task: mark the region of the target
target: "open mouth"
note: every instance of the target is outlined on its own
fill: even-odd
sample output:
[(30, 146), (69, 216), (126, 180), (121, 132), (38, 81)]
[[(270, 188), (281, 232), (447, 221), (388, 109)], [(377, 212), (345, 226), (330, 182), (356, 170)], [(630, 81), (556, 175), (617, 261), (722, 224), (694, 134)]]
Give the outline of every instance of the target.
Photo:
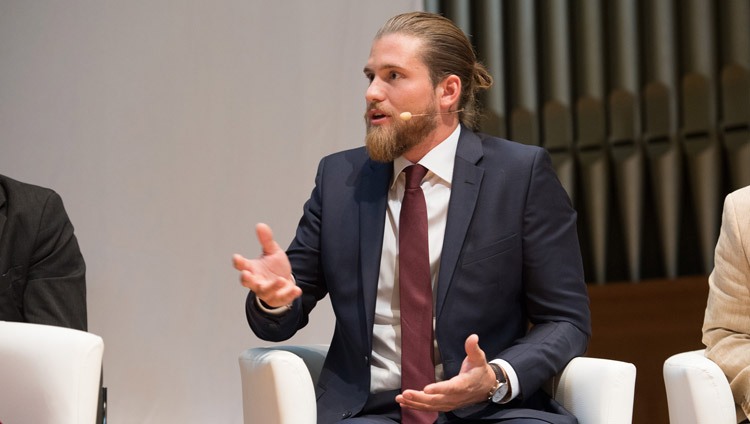
[(390, 115), (380, 110), (371, 110), (368, 112), (368, 116), (371, 124), (380, 124), (386, 121), (390, 116)]

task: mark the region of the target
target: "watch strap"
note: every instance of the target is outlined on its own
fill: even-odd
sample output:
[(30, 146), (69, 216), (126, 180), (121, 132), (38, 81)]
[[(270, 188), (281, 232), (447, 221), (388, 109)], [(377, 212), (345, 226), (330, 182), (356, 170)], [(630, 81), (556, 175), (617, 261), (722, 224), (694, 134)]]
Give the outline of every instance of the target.
[(494, 363), (489, 363), (490, 366), (495, 374), (496, 381), (499, 383), (507, 383), (507, 378), (501, 367), (498, 364)]
[(510, 393), (507, 377), (501, 366), (495, 363), (489, 363), (489, 364), (495, 375), (496, 380), (495, 383), (488, 394), (488, 400), (493, 403), (502, 403)]

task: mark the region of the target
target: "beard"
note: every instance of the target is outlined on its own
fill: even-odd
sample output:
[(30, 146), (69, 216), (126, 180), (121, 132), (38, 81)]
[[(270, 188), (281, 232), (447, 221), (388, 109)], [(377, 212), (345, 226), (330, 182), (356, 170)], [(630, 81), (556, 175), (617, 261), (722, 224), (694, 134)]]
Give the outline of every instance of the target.
[[(423, 116), (415, 117), (408, 121), (404, 121), (394, 116), (390, 125), (381, 125), (375, 126), (370, 124), (369, 119), (366, 118), (367, 129), (365, 139), (365, 144), (369, 157), (376, 162), (389, 163), (423, 141), (437, 126), (437, 114)], [(436, 108), (433, 103), (424, 113), (437, 113)]]

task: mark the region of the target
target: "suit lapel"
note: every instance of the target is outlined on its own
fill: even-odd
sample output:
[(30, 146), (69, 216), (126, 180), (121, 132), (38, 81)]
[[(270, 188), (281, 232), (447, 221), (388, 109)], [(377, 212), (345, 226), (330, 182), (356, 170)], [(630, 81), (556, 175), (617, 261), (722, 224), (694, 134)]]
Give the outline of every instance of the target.
[(359, 206), (360, 213), (359, 222), (359, 228), (361, 276), (366, 324), (363, 334), (367, 335), (366, 343), (370, 349), (371, 344), (378, 284), (388, 192), (392, 171), (392, 164), (382, 164), (369, 160), (363, 168)]
[(477, 135), (464, 127), (461, 132), (457, 148), (450, 199), (438, 278), (436, 302), (436, 317), (440, 316), (443, 304), (454, 274), (467, 231), (474, 212), (482, 181), (484, 169), (476, 165), (483, 155), (481, 141)]

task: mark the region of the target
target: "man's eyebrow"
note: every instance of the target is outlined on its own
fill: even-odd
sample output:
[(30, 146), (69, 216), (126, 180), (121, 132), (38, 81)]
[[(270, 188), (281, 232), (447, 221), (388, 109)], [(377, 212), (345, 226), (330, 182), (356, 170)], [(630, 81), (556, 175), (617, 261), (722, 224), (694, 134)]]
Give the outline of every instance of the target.
[[(386, 64), (376, 67), (380, 70), (405, 70), (406, 68), (402, 66), (394, 64)], [(371, 67), (367, 66), (365, 66), (363, 70), (364, 73), (373, 73), (374, 71)]]

